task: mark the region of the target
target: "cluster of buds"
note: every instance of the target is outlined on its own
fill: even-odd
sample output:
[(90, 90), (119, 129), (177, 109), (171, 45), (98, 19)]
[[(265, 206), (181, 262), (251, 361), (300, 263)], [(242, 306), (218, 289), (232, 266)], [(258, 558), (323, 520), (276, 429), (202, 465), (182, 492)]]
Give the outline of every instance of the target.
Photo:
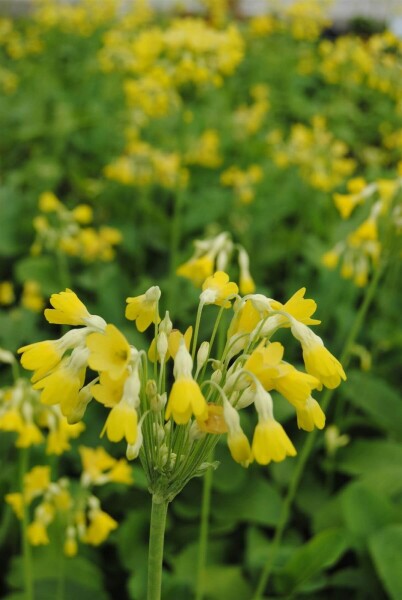
[[(259, 294), (238, 295), (238, 287), (224, 271), (217, 271), (204, 281), (194, 326), (184, 334), (174, 328), (167, 312), (162, 320), (159, 314), (160, 289), (154, 286), (141, 295), (127, 299), (126, 317), (135, 322), (138, 330), (144, 333), (153, 323), (154, 337), (148, 351), (133, 347), (117, 327), (90, 313), (74, 292), (67, 290), (51, 297), (52, 309), (45, 309), (46, 319), (52, 323), (77, 326), (58, 340), (41, 342), (21, 348), (23, 365), (34, 370), (34, 387), (41, 390), (44, 404), (58, 404), (70, 423), (79, 422), (92, 398), (110, 409), (102, 431), (112, 442), (126, 441), (126, 457), (133, 459), (139, 455), (152, 493), (171, 501), (191, 477), (200, 475), (210, 466), (207, 460), (221, 434), (227, 433), (228, 446), (234, 460), (246, 467), (254, 460), (263, 465), (295, 455), (296, 450), (281, 425), (274, 417), (272, 389), (278, 392), (295, 407), (299, 427), (307, 431), (324, 426), (325, 417), (318, 403), (312, 396), (313, 390), (337, 387), (346, 376), (341, 365), (309, 326), (320, 322), (311, 318), (316, 309), (316, 302), (304, 298), (305, 289), (298, 290), (285, 304)], [(282, 343), (270, 339), (281, 328), (286, 328), (301, 345), (306, 372), (300, 371), (283, 359), (285, 349)], [(219, 307), (211, 338), (198, 344), (203, 311), (206, 304)], [(251, 406), (255, 409), (257, 421), (251, 445), (241, 426), (241, 411)], [(234, 310), (228, 329), (220, 332), (226, 339), (225, 347), (216, 355), (216, 339), (221, 327), (226, 328), (223, 312)], [(97, 374), (90, 382), (85, 375), (88, 367)], [(173, 380), (168, 364), (173, 359)]]
[[(70, 440), (78, 437), (86, 426), (81, 422), (70, 425), (62, 414), (59, 405), (47, 406), (40, 402), (40, 395), (38, 391), (34, 390), (26, 379), (18, 378), (12, 386), (0, 390), (0, 430), (17, 434), (15, 445), (19, 448), (26, 448), (46, 442), (46, 454), (59, 455), (70, 449)], [(15, 360), (11, 353), (2, 351), (0, 358), (4, 363), (10, 353), (9, 363)]]
[[(395, 179), (381, 179), (368, 185), (363, 178), (354, 178), (347, 183), (348, 194), (335, 193), (333, 200), (343, 220), (349, 219), (357, 207), (361, 207), (361, 213), (366, 216), (348, 235), (345, 240), (341, 240), (330, 250), (323, 255), (322, 262), (327, 268), (334, 269), (341, 262), (340, 271), (343, 278), (352, 279), (357, 286), (362, 287), (366, 285), (371, 268), (378, 264), (383, 248), (383, 242), (390, 239), (392, 233), (400, 234), (402, 227), (402, 207), (400, 197), (402, 185), (402, 176)], [(400, 169), (402, 174), (402, 162)]]
[(234, 251), (237, 251), (239, 274), (239, 286), (242, 294), (254, 293), (255, 289), (255, 284), (249, 269), (249, 257), (244, 247), (239, 244), (234, 244), (228, 232), (224, 232), (213, 237), (194, 241), (195, 250), (193, 256), (187, 261), (177, 268), (177, 274), (192, 281), (196, 287), (201, 287), (207, 277), (209, 277), (216, 271), (226, 271)]
[(62, 478), (55, 482), (51, 482), (50, 466), (36, 466), (24, 476), (22, 491), (7, 494), (5, 499), (12, 507), (17, 517), (22, 520), (29, 510), (33, 516), (27, 528), (27, 536), (31, 546), (48, 545), (51, 540), (49, 533), (56, 534), (56, 529), (60, 528), (63, 533), (64, 541), (63, 549), (66, 556), (76, 556), (78, 549), (78, 542), (97, 546), (107, 539), (111, 531), (117, 528), (117, 521), (101, 509), (100, 501), (92, 492), (93, 486), (99, 486), (111, 482), (119, 483), (128, 485), (132, 483), (132, 470), (125, 459), (116, 460), (101, 447), (94, 449), (86, 447), (79, 447), (83, 469), (79, 485), (72, 487), (68, 478)]
[(39, 255), (43, 250), (52, 251), (60, 251), (70, 256), (79, 257), (88, 262), (97, 260), (110, 261), (115, 257), (115, 246), (119, 244), (122, 238), (119, 230), (111, 227), (102, 227), (97, 230), (91, 224), (93, 220), (93, 212), (91, 206), (84, 204), (79, 204), (73, 210), (68, 210), (62, 202), (51, 192), (45, 192), (40, 195), (39, 204), (40, 215), (36, 216), (33, 221), (36, 237), (31, 249), (32, 255)]

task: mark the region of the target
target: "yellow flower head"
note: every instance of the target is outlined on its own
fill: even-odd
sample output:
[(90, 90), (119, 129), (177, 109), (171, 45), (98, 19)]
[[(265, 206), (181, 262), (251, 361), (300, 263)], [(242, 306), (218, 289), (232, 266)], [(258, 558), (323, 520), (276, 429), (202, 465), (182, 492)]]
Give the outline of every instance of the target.
[(320, 430), (324, 428), (326, 419), (324, 413), (316, 400), (310, 396), (305, 403), (297, 407), (296, 406), (297, 414), (297, 419), (298, 427), (306, 431), (313, 431), (314, 427), (316, 427)]
[(192, 376), (192, 370), (193, 362), (183, 340), (175, 357), (174, 370), (175, 380), (170, 393), (166, 410), (166, 420), (173, 416), (174, 421), (178, 424), (183, 424), (187, 423), (193, 414), (199, 420), (206, 420), (208, 417), (208, 406), (199, 386)]
[(96, 371), (103, 372), (107, 372), (111, 379), (116, 380), (120, 379), (126, 371), (130, 360), (131, 352), (130, 346), (125, 337), (114, 325), (108, 324), (105, 329), (104, 333), (93, 333), (88, 335), (86, 339), (86, 344), (90, 351), (88, 362), (90, 368)]
[(31, 545), (36, 546), (49, 544), (50, 542), (45, 525), (41, 521), (35, 520), (30, 524), (28, 525), (27, 532), (27, 536), (29, 541)]
[(36, 466), (29, 472), (24, 476), (24, 496), (29, 504), (34, 497), (41, 494), (49, 487), (50, 483), (50, 466)]
[(359, 202), (360, 200), (359, 196), (352, 194), (345, 194), (335, 193), (333, 196), (334, 203), (340, 214), (343, 219), (348, 219)]
[(320, 380), (313, 376), (303, 372), (299, 371), (291, 365), (286, 363), (282, 363), (279, 369), (279, 373), (278, 377), (274, 379), (272, 388), (276, 390), (298, 409), (300, 404), (304, 404), (309, 397), (313, 389), (317, 389), (321, 387)]
[(54, 309), (45, 309), (45, 317), (49, 323), (56, 324), (73, 325), (86, 325), (87, 319), (91, 316), (83, 303), (82, 303), (74, 292), (67, 288), (66, 291), (51, 295), (50, 302)]
[(200, 301), (205, 304), (215, 304), (229, 309), (231, 305), (230, 300), (238, 294), (238, 286), (233, 282), (229, 282), (229, 275), (222, 271), (217, 271), (214, 275), (206, 279), (202, 287), (203, 292), (201, 294)]
[(33, 445), (39, 444), (43, 442), (43, 436), (39, 428), (32, 422), (27, 422), (19, 431), (19, 435), (16, 441), (16, 447), (21, 448), (27, 448)]
[(125, 438), (128, 444), (133, 444), (136, 442), (138, 433), (138, 416), (136, 408), (138, 407), (140, 400), (139, 395), (141, 383), (138, 372), (138, 365), (135, 365), (133, 371), (127, 378), (124, 384), (123, 394), (121, 400), (113, 407), (108, 416), (101, 435), (105, 433), (110, 441), (114, 442), (118, 442)]
[(134, 320), (136, 323), (137, 329), (141, 332), (145, 331), (152, 323), (156, 324), (160, 322), (160, 317), (158, 311), (158, 303), (161, 293), (158, 286), (154, 286), (149, 288), (146, 293), (136, 297), (130, 297), (126, 299), (127, 305), (125, 315), (128, 320)]
[(63, 355), (63, 348), (58, 342), (60, 341), (49, 341), (51, 340), (34, 343), (24, 346), (18, 349), (18, 353), (22, 353), (21, 360), (22, 366), (26, 369), (36, 371), (32, 379), (34, 382), (46, 375), (51, 370), (59, 364)]
[(338, 360), (326, 349), (321, 338), (315, 334), (306, 326), (294, 320), (291, 325), (292, 335), (301, 342), (304, 361), (307, 372), (315, 377), (326, 387), (332, 389), (338, 387), (341, 381), (346, 379), (346, 375), (342, 366)]
[(63, 359), (58, 368), (45, 377), (34, 384), (33, 388), (42, 390), (41, 397), (41, 401), (45, 404), (52, 405), (60, 403), (62, 413), (69, 421), (73, 419), (74, 413), (80, 400), (79, 395), (80, 389), (83, 385), (85, 378), (87, 355), (87, 349), (76, 348), (72, 353), (70, 358)]
[(213, 258), (209, 255), (205, 255), (200, 257), (191, 259), (178, 267), (176, 271), (177, 274), (192, 281), (196, 287), (201, 287), (206, 278), (211, 276), (213, 272), (214, 264)]
[(84, 473), (85, 473), (91, 483), (97, 483), (97, 481), (104, 471), (111, 469), (117, 461), (105, 451), (103, 447), (92, 448), (83, 446), (79, 446), (79, 451), (81, 458)]
[(244, 304), (243, 302), (237, 311), (235, 302), (235, 309), (236, 311), (228, 330), (228, 338), (231, 338), (233, 335), (245, 333), (249, 333), (254, 330), (261, 318), (260, 313), (254, 306), (251, 300), (247, 300)]
[(322, 322), (311, 317), (317, 309), (317, 305), (315, 301), (311, 299), (305, 299), (304, 297), (306, 290), (305, 286), (296, 292), (284, 305), (275, 300), (271, 300), (271, 306), (273, 310), (280, 310), (286, 312), (299, 321), (307, 325), (312, 325), (319, 324)]
[(205, 433), (216, 434), (220, 434), (225, 433), (229, 430), (224, 417), (224, 410), (222, 406), (214, 404), (207, 404), (208, 416), (206, 420), (199, 420), (197, 421), (199, 429)]
[(278, 368), (283, 356), (284, 350), (283, 345), (278, 342), (273, 342), (264, 347), (263, 343), (257, 347), (246, 361), (244, 365), (244, 369), (254, 374), (261, 383), (265, 390), (273, 389), (275, 380), (278, 376), (279, 372)]
[(228, 431), (227, 443), (233, 460), (234, 460), (246, 468), (253, 460), (253, 456), (248, 438), (244, 433), (240, 425), (240, 418), (236, 409), (226, 400), (223, 407), (224, 413), (224, 417), (227, 425)]
[(89, 544), (97, 546), (107, 539), (111, 531), (117, 528), (118, 522), (105, 512), (99, 509), (97, 509), (89, 512), (90, 524), (87, 529), (84, 541)]
[(254, 458), (259, 464), (266, 465), (272, 461), (279, 462), (283, 460), (288, 456), (296, 456), (296, 451), (292, 443), (281, 425), (275, 419), (271, 418), (259, 422), (256, 427), (253, 438), (252, 445), (252, 450)]
[(105, 370), (100, 375), (100, 383), (92, 386), (91, 389), (91, 393), (96, 400), (105, 406), (111, 408), (120, 402), (123, 395), (124, 386), (128, 376), (128, 370), (117, 380), (113, 380)]
[(22, 493), (10, 493), (5, 495), (5, 500), (12, 508), (14, 512), (19, 519), (22, 519), (23, 517), (24, 501)]
[(78, 223), (86, 225), (92, 222), (93, 218), (93, 210), (89, 205), (85, 204), (81, 204), (73, 209), (72, 214), (74, 218)]
[(39, 210), (42, 212), (55, 212), (59, 211), (62, 207), (61, 203), (54, 193), (50, 192), (43, 192), (39, 198)]

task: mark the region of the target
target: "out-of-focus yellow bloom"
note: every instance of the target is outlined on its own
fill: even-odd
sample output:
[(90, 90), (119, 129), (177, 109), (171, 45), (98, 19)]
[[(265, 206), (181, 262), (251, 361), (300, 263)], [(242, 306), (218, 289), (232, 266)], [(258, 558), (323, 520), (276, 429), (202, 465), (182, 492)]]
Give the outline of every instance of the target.
[(99, 509), (90, 512), (89, 514), (90, 524), (86, 531), (85, 542), (91, 545), (100, 545), (118, 525), (117, 521), (105, 512)]
[(6, 306), (12, 304), (15, 299), (14, 287), (12, 282), (6, 281), (2, 281), (0, 284), (0, 305)]
[(146, 293), (136, 297), (130, 297), (126, 299), (127, 304), (125, 316), (129, 320), (134, 320), (139, 331), (142, 332), (146, 330), (152, 323), (156, 324), (160, 322), (160, 318), (158, 310), (158, 303), (161, 293), (158, 286), (154, 286), (149, 288)]
[(206, 304), (214, 304), (226, 308), (230, 308), (231, 305), (230, 300), (238, 294), (238, 285), (229, 281), (229, 275), (222, 271), (218, 271), (206, 279), (202, 287), (202, 291), (200, 298), (201, 303)]

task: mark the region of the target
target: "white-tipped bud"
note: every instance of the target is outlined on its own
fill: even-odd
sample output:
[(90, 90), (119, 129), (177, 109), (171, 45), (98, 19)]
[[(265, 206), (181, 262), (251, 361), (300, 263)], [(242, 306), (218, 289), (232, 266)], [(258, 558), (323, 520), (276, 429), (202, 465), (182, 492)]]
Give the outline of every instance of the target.
[(165, 332), (161, 331), (157, 337), (157, 351), (158, 357), (161, 363), (164, 362), (168, 349), (168, 338)]
[[(107, 325), (106, 321), (101, 317), (97, 315), (89, 315), (91, 316), (85, 318), (84, 321), (88, 327), (89, 328), (96, 331), (104, 332)], [(72, 331), (76, 331), (78, 330), (74, 330)]]
[[(253, 386), (249, 386), (249, 387), (245, 389), (236, 403), (236, 408), (240, 410), (249, 406), (254, 402), (255, 396), (255, 389), (253, 389)], [(231, 398), (231, 403), (233, 404), (232, 400)]]
[(141, 423), (140, 421), (137, 432), (137, 438), (134, 444), (128, 444), (127, 447), (126, 452), (126, 456), (128, 460), (133, 460), (137, 458), (138, 456), (143, 443), (143, 437)]
[(165, 430), (163, 426), (158, 423), (153, 422), (153, 433), (158, 442), (158, 444), (161, 444), (165, 437)]
[(162, 394), (158, 394), (151, 399), (150, 402), (150, 407), (153, 412), (158, 412), (162, 411), (165, 407), (167, 402), (167, 393), (165, 392)]
[(171, 333), (173, 325), (169, 315), (169, 311), (166, 311), (164, 319), (160, 322), (159, 327), (159, 333), (165, 333), (167, 337)]
[(0, 362), (7, 364), (12, 364), (14, 361), (15, 363), (15, 358), (13, 354), (11, 352), (4, 349), (0, 348)]
[(190, 442), (195, 442), (193, 441), (199, 440), (205, 437), (206, 433), (201, 430), (196, 420), (194, 420), (190, 428), (189, 434), (189, 438)]
[(209, 342), (205, 341), (200, 345), (198, 352), (197, 353), (197, 370), (200, 370), (204, 365), (208, 358), (210, 345)]
[(222, 371), (219, 369), (217, 369), (217, 370), (213, 372), (211, 376), (211, 380), (216, 383), (220, 383), (220, 382), (222, 378)]
[(149, 379), (146, 384), (146, 388), (145, 389), (147, 397), (150, 400), (157, 395), (157, 385), (154, 379)]
[(171, 430), (172, 424), (171, 426), (171, 421), (167, 421), (164, 426), (164, 428), (166, 435), (169, 435)]
[(88, 507), (92, 510), (99, 510), (100, 506), (100, 502), (98, 498), (92, 495), (88, 498), (87, 504), (88, 502)]
[(159, 287), (157, 286), (152, 286), (152, 287), (148, 289), (145, 293), (146, 301), (151, 302), (158, 302), (161, 296), (161, 291)]
[(211, 365), (213, 370), (215, 371), (219, 369), (222, 369), (223, 365), (222, 361), (216, 360), (218, 359), (214, 359), (212, 360), (211, 361)]
[(169, 451), (167, 446), (166, 444), (162, 444), (159, 449), (159, 464), (160, 462), (161, 466), (165, 466), (168, 460)]
[(174, 362), (174, 375), (175, 379), (182, 378), (192, 378), (192, 371), (193, 363), (192, 358), (187, 348), (185, 343), (184, 338), (181, 338), (180, 345), (175, 357)]

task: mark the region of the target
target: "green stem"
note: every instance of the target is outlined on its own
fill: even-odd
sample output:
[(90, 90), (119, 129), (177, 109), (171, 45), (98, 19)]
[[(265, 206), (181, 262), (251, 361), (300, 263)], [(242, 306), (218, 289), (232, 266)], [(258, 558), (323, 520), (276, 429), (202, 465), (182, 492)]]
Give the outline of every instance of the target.
[[(201, 513), (201, 517), (198, 558), (197, 575), (196, 600), (202, 600), (204, 596), (204, 590), (205, 572), (208, 544), (209, 522), (211, 501), (211, 497), (213, 474), (213, 469), (211, 466), (206, 472), (204, 477)], [(212, 450), (208, 462), (213, 462), (213, 452)]]
[[(34, 600), (33, 572), (32, 569), (32, 550), (27, 536), (28, 522), (28, 513), (26, 505), (24, 501), (23, 505), (22, 526), (22, 539), (23, 561), (23, 565), (25, 589), (26, 600)], [(21, 493), (24, 494), (24, 477), (28, 469), (29, 459), (29, 454), (28, 449), (21, 449), (19, 460), (19, 472)]]
[(192, 359), (194, 363), (194, 361), (196, 352), (198, 337), (201, 318), (202, 312), (204, 306), (203, 302), (200, 302), (198, 306), (195, 325), (193, 341), (192, 352)]
[[(319, 431), (315, 429), (306, 439), (299, 456), (281, 511), (272, 542), (270, 555), (261, 574), (253, 600), (260, 600), (268, 584), (275, 558), (281, 543), (282, 539), (289, 517), (291, 508), (301, 479), (306, 465)], [(346, 341), (340, 357), (340, 362), (346, 367), (349, 361), (351, 349), (360, 331), (368, 310), (373, 299), (381, 276), (383, 272), (383, 267), (379, 265), (367, 289), (362, 303), (360, 307)], [(335, 390), (331, 389), (327, 389), (324, 393), (321, 404), (324, 413), (328, 408)]]
[(181, 220), (184, 196), (183, 190), (178, 189), (175, 194), (173, 212), (173, 216), (170, 241), (169, 264), (169, 286), (168, 301), (167, 305), (172, 308), (174, 305), (176, 285), (176, 269), (178, 261), (178, 251), (180, 244)]
[(164, 539), (168, 502), (159, 496), (153, 495), (152, 502), (150, 532), (148, 562), (148, 585), (147, 600), (161, 600), (161, 594)]

